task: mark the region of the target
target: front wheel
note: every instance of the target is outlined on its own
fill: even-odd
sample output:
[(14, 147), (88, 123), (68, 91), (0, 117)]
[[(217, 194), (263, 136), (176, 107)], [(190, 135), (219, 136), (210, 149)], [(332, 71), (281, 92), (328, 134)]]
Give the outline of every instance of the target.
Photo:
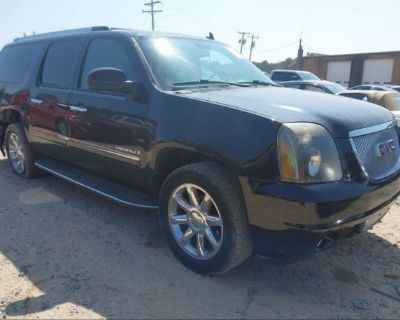
[(200, 163), (183, 167), (175, 171), (168, 177), (161, 190), (160, 209), (160, 219), (169, 244), (174, 254), (185, 266), (201, 274), (222, 274), (237, 266), (248, 258), (252, 251), (252, 245), (249, 233), (245, 206), (238, 183), (228, 170), (218, 165), (211, 163)]

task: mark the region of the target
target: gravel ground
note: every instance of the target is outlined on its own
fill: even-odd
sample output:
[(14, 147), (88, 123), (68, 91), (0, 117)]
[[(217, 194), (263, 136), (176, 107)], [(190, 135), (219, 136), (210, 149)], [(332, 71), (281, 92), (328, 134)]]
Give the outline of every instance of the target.
[(400, 318), (400, 202), (396, 203), (383, 222), (367, 233), (306, 260), (289, 265), (279, 265), (262, 258), (254, 258), (223, 277), (207, 278), (195, 274), (186, 269), (175, 260), (164, 242), (155, 213), (136, 212), (114, 204), (50, 176), (35, 180), (24, 180), (12, 174), (5, 159), (0, 159), (0, 318), (47, 318), (57, 319), (80, 318), (84, 319), (105, 318), (358, 318)]

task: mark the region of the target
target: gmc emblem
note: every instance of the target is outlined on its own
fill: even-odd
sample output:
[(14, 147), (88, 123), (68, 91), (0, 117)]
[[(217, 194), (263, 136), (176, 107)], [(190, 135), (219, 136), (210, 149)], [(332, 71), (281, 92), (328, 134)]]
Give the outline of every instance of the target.
[(396, 149), (396, 145), (394, 140), (392, 139), (381, 143), (377, 146), (377, 150), (378, 156), (382, 158), (383, 157), (395, 151)]

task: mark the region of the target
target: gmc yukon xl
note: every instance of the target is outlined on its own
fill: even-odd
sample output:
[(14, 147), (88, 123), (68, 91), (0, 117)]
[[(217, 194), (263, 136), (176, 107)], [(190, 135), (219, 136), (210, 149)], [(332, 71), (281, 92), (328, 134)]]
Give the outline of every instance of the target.
[(400, 192), (400, 159), (399, 136), (393, 114), (379, 106), (345, 98), (278, 87), (266, 75), (228, 46), (213, 40), (172, 34), (95, 27), (24, 37), (5, 46), (0, 55), (0, 141), (15, 174), (28, 178), (36, 177), (41, 172), (50, 173), (127, 206), (158, 212), (167, 241), (175, 256), (186, 266), (197, 272), (205, 274), (221, 274), (244, 262), (253, 252), (274, 257), (300, 257), (331, 246), (338, 241), (369, 229), (385, 215)]

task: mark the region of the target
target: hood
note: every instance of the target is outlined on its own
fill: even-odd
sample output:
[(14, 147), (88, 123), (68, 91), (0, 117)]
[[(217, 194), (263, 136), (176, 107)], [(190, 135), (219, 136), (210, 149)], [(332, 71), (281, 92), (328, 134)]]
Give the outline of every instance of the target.
[(333, 137), (338, 138), (347, 137), (350, 131), (356, 130), (388, 122), (393, 121), (393, 116), (391, 112), (379, 106), (362, 101), (328, 94), (310, 92), (301, 90), (275, 87), (239, 88), (197, 92), (188, 93), (186, 96), (190, 98), (218, 104), (248, 112), (276, 121), (283, 123), (292, 122), (307, 122), (319, 124), (329, 130)]

